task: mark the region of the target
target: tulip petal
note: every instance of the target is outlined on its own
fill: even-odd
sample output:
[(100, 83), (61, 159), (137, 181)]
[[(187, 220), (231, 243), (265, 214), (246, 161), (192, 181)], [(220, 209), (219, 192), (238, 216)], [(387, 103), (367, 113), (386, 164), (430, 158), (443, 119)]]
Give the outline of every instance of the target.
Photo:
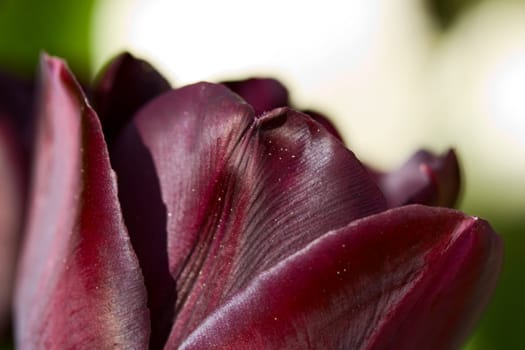
[(417, 152), (400, 167), (394, 171), (389, 173), (375, 173), (376, 180), (385, 195), (389, 207), (391, 208), (408, 204), (422, 204), (436, 206), (453, 207), (455, 204), (459, 195), (460, 187), (460, 173), (458, 161), (454, 151), (450, 150), (443, 154), (436, 156), (429, 152), (423, 150)]
[(98, 118), (88, 104), (81, 90), (64, 63), (58, 59), (44, 56), (41, 65), (41, 93), (35, 167), (26, 240), (18, 273), (15, 302), (17, 346), (23, 349), (62, 349), (82, 347), (88, 349), (131, 348), (146, 348), (149, 336), (149, 320), (143, 279), (124, 225), (117, 197), (117, 189)]
[[(241, 118), (245, 114), (251, 116), (252, 109), (227, 89), (220, 86), (218, 94), (205, 87), (201, 90), (185, 88), (170, 92), (158, 98), (141, 112), (142, 117), (135, 118), (135, 122), (124, 129), (111, 151), (112, 161), (118, 176), (119, 194), (127, 227), (144, 275), (148, 293), (148, 304), (150, 308), (152, 325), (151, 344), (152, 348), (161, 348), (167, 340), (173, 324), (176, 297), (175, 284), (168, 261), (167, 221), (178, 202), (177, 197), (173, 197), (174, 187), (179, 182), (183, 185), (179, 172), (184, 170), (184, 175), (200, 174), (204, 177), (212, 177), (223, 164), (222, 155), (231, 153), (232, 143), (236, 141), (233, 137), (216, 140), (214, 134), (220, 137), (221, 129), (212, 133), (214, 128), (235, 129), (234, 124), (243, 131), (249, 120)], [(195, 229), (190, 228), (188, 237), (175, 238), (171, 255), (172, 270), (180, 270), (184, 261), (190, 254), (197, 239)], [(145, 144), (139, 131), (141, 127), (160, 133), (158, 137), (154, 135), (150, 141), (157, 144), (153, 147), (167, 150), (157, 155), (167, 159), (159, 159), (166, 168), (159, 170), (151, 151)], [(210, 152), (209, 158), (213, 159), (215, 150), (218, 154), (217, 164), (201, 164), (193, 159), (193, 154)], [(209, 140), (192, 139), (207, 122), (211, 131)], [(214, 115), (214, 108), (229, 102), (230, 114)], [(174, 153), (169, 146), (175, 145), (173, 141), (188, 142), (188, 153), (182, 148)], [(194, 102), (200, 91), (203, 95), (201, 105), (194, 106), (189, 111), (185, 110), (187, 104)], [(170, 100), (172, 95), (177, 95), (173, 103), (163, 103), (166, 99)], [(144, 126), (138, 125), (137, 120), (143, 122)], [(161, 135), (165, 131), (169, 131), (169, 135)], [(201, 109), (203, 118), (198, 118)], [(184, 211), (191, 214), (192, 208)], [(177, 161), (173, 157), (183, 157)], [(231, 126), (225, 123), (230, 119)], [(195, 194), (194, 199), (200, 198)]]
[[(251, 108), (222, 85), (201, 83), (175, 90), (161, 96), (141, 110), (134, 119), (133, 126), (126, 129), (117, 143), (116, 155), (125, 154), (130, 144), (141, 143), (149, 151), (159, 179), (160, 189), (167, 213), (168, 252), (171, 272), (177, 282), (176, 322), (168, 343), (174, 347), (229, 295), (242, 288), (258, 273), (302, 248), (327, 230), (342, 227), (355, 219), (379, 212), (386, 208), (383, 197), (366, 170), (350, 151), (308, 116), (285, 108), (274, 110), (255, 119)], [(141, 174), (118, 172), (119, 177), (136, 176)], [(143, 170), (149, 164), (140, 162), (135, 166)]]
[(244, 80), (223, 82), (227, 87), (239, 95), (253, 107), (256, 115), (260, 115), (275, 108), (284, 107), (289, 105), (289, 94), (285, 86), (283, 85), (277, 80), (269, 78), (251, 78)]
[(123, 53), (112, 60), (98, 79), (94, 91), (94, 106), (97, 111), (101, 121), (104, 134), (108, 143), (112, 142), (115, 136), (121, 129), (125, 125), (129, 122), (137, 110), (154, 97), (170, 89), (170, 85), (166, 79), (147, 62), (136, 58), (129, 53)]
[[(253, 107), (256, 115), (260, 115), (265, 112), (270, 111), (276, 108), (290, 106), (288, 89), (277, 80), (269, 78), (251, 78), (244, 80), (223, 82), (227, 87), (239, 95)], [(328, 118), (318, 112), (311, 110), (301, 111), (310, 116), (324, 127), (334, 136), (340, 140), (343, 139), (335, 127)]]
[(337, 130), (337, 129), (327, 117), (320, 113), (312, 110), (304, 110), (303, 112), (311, 117), (317, 122), (320, 124), (329, 132), (335, 137), (341, 141), (343, 141), (342, 137), (338, 131)]
[(330, 232), (282, 262), (261, 274), (248, 286), (206, 319), (182, 344), (181, 349), (456, 349), (465, 339), (487, 302), (495, 286), (502, 262), (502, 242), (486, 222), (449, 209), (415, 205), (395, 209), (357, 221), (344, 228)]

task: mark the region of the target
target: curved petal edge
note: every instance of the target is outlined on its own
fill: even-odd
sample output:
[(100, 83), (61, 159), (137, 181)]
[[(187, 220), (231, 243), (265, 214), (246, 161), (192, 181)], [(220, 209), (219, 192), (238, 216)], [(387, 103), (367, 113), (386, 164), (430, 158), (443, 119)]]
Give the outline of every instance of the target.
[(73, 76), (61, 60), (44, 55), (41, 62), (41, 98), (33, 185), (29, 200), (30, 208), (26, 240), (19, 269), (15, 297), (16, 338), (17, 346), (23, 349), (44, 348), (74, 348), (81, 344), (86, 348), (145, 348), (149, 338), (149, 316), (146, 304), (146, 293), (142, 276), (122, 219), (114, 176), (109, 164), (109, 159), (98, 118), (87, 102)]
[(344, 228), (328, 233), (273, 268), (261, 274), (245, 289), (236, 295), (204, 321), (182, 344), (182, 349), (235, 349), (248, 347), (252, 349), (283, 348), (290, 349), (422, 349), (443, 349), (456, 348), (462, 343), (488, 301), (496, 283), (502, 263), (502, 241), (485, 221), (467, 216), (455, 210), (414, 205), (394, 209), (356, 221)]

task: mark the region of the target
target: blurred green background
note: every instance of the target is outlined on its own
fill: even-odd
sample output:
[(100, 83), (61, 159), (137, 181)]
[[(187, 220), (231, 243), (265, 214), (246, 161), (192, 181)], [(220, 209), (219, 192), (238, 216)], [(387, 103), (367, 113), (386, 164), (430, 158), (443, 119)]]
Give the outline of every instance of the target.
[(44, 50), (56, 55), (67, 58), (70, 65), (80, 77), (87, 78), (92, 74), (91, 55), (91, 21), (94, 8), (95, 0), (85, 0), (73, 2), (62, 0), (43, 1), (33, 0), (1, 0), (0, 5), (0, 67), (31, 77), (37, 64), (39, 53)]
[(525, 1), (491, 0), (356, 0), (345, 2), (349, 12), (334, 3), (281, 5), (270, 3), (264, 8), (252, 10), (242, 2), (226, 1), (218, 5), (210, 1), (197, 1), (194, 7), (175, 1), (130, 1), (0, 0), (0, 68), (32, 77), (41, 51), (66, 58), (81, 81), (88, 81), (108, 58), (125, 49), (150, 60), (177, 84), (203, 79), (223, 79), (254, 74), (277, 76), (292, 88), (292, 96), (298, 105), (317, 108), (330, 113), (352, 147), (364, 160), (384, 168), (394, 167), (418, 147), (425, 147), (440, 151), (451, 145), (458, 151), (465, 172), (462, 211), (487, 219), (504, 238), (506, 252), (503, 272), (493, 300), (466, 349), (516, 349), (522, 346), (521, 336), (525, 328), (525, 247), (525, 102)]

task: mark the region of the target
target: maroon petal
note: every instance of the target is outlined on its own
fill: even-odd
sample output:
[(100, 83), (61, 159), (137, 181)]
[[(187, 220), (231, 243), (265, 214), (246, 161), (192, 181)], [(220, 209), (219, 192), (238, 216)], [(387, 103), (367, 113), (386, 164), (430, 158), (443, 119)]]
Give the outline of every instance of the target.
[(239, 95), (253, 107), (256, 115), (259, 115), (276, 108), (288, 106), (289, 104), (289, 94), (286, 88), (277, 80), (269, 78), (251, 78), (246, 80), (222, 82), (227, 87)]
[[(246, 286), (254, 276), (302, 248), (327, 230), (342, 227), (355, 219), (385, 210), (384, 198), (365, 170), (352, 153), (309, 117), (289, 109), (277, 109), (258, 118), (253, 117), (252, 109), (223, 86), (202, 83), (175, 90), (163, 95), (141, 110), (118, 142), (118, 154), (124, 154), (131, 143), (141, 143), (150, 153), (159, 180), (162, 199), (167, 211), (168, 245), (170, 269), (177, 282), (176, 321), (168, 344), (174, 347), (228, 296)], [(148, 163), (137, 163), (139, 170), (147, 167)], [(118, 176), (141, 176), (135, 172)]]
[(123, 222), (117, 197), (117, 190), (98, 118), (86, 101), (77, 83), (62, 61), (44, 55), (40, 72), (42, 80), (35, 167), (26, 240), (18, 274), (15, 305), (17, 345), (21, 348), (40, 349), (44, 348), (63, 349), (80, 347), (94, 349), (125, 348), (144, 348), (148, 345), (149, 321), (143, 279)]
[(317, 122), (321, 124), (329, 132), (334, 136), (341, 141), (343, 141), (343, 140), (340, 134), (337, 130), (337, 129), (327, 117), (318, 112), (311, 110), (304, 110), (303, 112), (311, 117)]
[(342, 229), (330, 232), (274, 267), (259, 275), (250, 285), (211, 315), (186, 340), (180, 347), (186, 349), (456, 349), (462, 344), (487, 302), (495, 286), (502, 262), (502, 242), (486, 222), (449, 209), (418, 206), (410, 206), (392, 210), (357, 221)]
[(20, 239), (24, 201), (24, 185), (22, 169), (23, 169), (21, 150), (21, 145), (13, 130), (13, 128), (0, 114), (0, 177), (1, 181), (0, 194), (0, 338), (1, 340), (9, 324), (12, 292), (14, 285), (15, 267)]
[(128, 53), (123, 53), (115, 58), (105, 69), (99, 78), (94, 90), (94, 104), (100, 118), (106, 139), (111, 142), (123, 126), (127, 124), (137, 110), (154, 97), (165, 91), (170, 90), (170, 85), (164, 77), (158, 72), (147, 62), (136, 58)]
[[(175, 281), (170, 272), (170, 266), (168, 262), (167, 221), (178, 202), (177, 197), (173, 197), (174, 185), (183, 182), (178, 178), (183, 174), (188, 175), (199, 172), (203, 177), (210, 176), (223, 166), (224, 160), (218, 157), (217, 164), (201, 164), (193, 159), (193, 154), (212, 152), (209, 156), (213, 161), (215, 151), (219, 155), (231, 153), (231, 149), (236, 140), (232, 137), (216, 138), (221, 132), (221, 127), (227, 130), (235, 128), (220, 122), (227, 121), (230, 115), (213, 114), (215, 107), (229, 102), (232, 126), (236, 122), (245, 124), (241, 129), (245, 128), (250, 119), (236, 118), (245, 114), (251, 115), (252, 109), (224, 87), (218, 89), (219, 93), (214, 93), (204, 84), (202, 91), (194, 88), (185, 88), (170, 92), (158, 98), (142, 111), (132, 124), (125, 128), (112, 149), (112, 162), (118, 175), (119, 191), (125, 219), (133, 245), (138, 256), (148, 291), (148, 304), (150, 308), (152, 325), (151, 348), (162, 348), (168, 337), (172, 327), (175, 309)], [(172, 271), (181, 270), (185, 259), (189, 256), (198, 237), (193, 237), (195, 230), (190, 228), (186, 237), (172, 239), (173, 245), (171, 260)], [(137, 126), (139, 120), (154, 133), (159, 133), (158, 137), (154, 135), (150, 141), (166, 151), (158, 155), (167, 158), (162, 165), (168, 169), (159, 169), (148, 146), (144, 142)], [(208, 140), (202, 140), (191, 135), (199, 135), (205, 122), (209, 123), (208, 127), (211, 131)], [(171, 147), (181, 148), (172, 141), (180, 143), (188, 142), (189, 152), (182, 148), (173, 153)], [(184, 109), (193, 103), (201, 91), (203, 95), (202, 102), (188, 110)], [(175, 157), (183, 157), (178, 162), (174, 161)], [(175, 95), (174, 103), (171, 102), (171, 95)], [(202, 118), (198, 119), (200, 110), (202, 110)], [(196, 214), (185, 210), (190, 216)], [(164, 131), (169, 131), (169, 135), (163, 135)]]
[(453, 207), (455, 204), (459, 195), (460, 187), (460, 173), (458, 161), (454, 151), (450, 150), (442, 155), (437, 156), (427, 151), (422, 150), (416, 153), (400, 167), (395, 171), (388, 173), (375, 173), (376, 180), (385, 195), (389, 208), (416, 203), (435, 206)]

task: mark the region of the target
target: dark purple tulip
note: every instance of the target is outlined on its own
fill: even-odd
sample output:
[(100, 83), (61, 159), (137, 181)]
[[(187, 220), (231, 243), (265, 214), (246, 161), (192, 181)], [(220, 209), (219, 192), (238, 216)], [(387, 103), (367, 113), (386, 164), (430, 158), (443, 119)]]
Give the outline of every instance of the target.
[[(333, 134), (309, 116), (285, 107), (261, 113), (223, 85), (200, 83), (165, 92), (145, 104), (112, 140), (109, 153), (99, 120), (63, 61), (45, 56), (42, 63), (42, 93), (38, 111), (39, 121), (34, 178), (26, 240), (16, 290), (16, 338), (19, 348), (82, 348), (287, 349), (456, 349), (466, 338), (489, 299), (498, 277), (502, 258), (502, 242), (487, 222), (448, 208), (408, 205), (388, 209), (389, 200), (366, 168)], [(437, 166), (438, 184), (451, 173)], [(107, 90), (106, 95), (123, 96), (127, 91)], [(116, 82), (115, 89), (134, 89)], [(117, 177), (110, 168), (110, 155)]]

